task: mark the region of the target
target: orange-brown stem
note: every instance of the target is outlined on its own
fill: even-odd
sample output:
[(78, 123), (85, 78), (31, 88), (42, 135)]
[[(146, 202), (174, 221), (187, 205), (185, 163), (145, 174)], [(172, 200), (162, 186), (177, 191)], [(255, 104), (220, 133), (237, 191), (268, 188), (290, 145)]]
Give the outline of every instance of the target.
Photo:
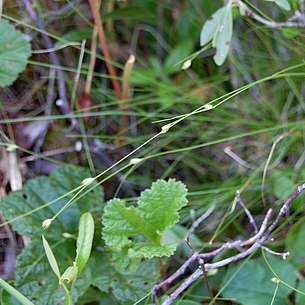
[(90, 7), (91, 11), (94, 21), (94, 23), (97, 28), (99, 38), (103, 54), (105, 58), (105, 62), (109, 73), (111, 75), (111, 79), (112, 85), (116, 93), (118, 99), (120, 100), (122, 99), (122, 95), (121, 86), (117, 78), (116, 70), (112, 64), (112, 60), (110, 52), (108, 46), (107, 41), (104, 30), (99, 10), (100, 10), (101, 2), (100, 0), (89, 0)]

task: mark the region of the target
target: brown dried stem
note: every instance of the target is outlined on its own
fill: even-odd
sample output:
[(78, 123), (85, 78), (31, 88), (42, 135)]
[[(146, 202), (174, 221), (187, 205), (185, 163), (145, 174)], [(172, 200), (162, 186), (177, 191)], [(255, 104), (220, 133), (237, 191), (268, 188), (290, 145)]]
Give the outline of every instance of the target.
[(97, 28), (99, 38), (103, 54), (105, 58), (105, 62), (109, 73), (111, 76), (111, 82), (114, 89), (116, 93), (118, 99), (121, 100), (122, 98), (122, 93), (121, 86), (117, 78), (116, 70), (115, 69), (112, 63), (112, 59), (111, 54), (109, 50), (107, 40), (105, 34), (103, 25), (102, 20), (100, 14), (101, 1), (99, 0), (89, 0), (90, 7), (91, 11), (94, 21), (94, 23)]

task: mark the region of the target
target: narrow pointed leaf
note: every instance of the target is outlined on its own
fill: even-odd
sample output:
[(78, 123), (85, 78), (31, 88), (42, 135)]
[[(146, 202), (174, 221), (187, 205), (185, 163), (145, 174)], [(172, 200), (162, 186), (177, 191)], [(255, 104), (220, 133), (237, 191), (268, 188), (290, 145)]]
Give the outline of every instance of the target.
[(60, 279), (60, 273), (57, 262), (52, 250), (44, 236), (42, 234), (42, 239), (45, 252), (50, 265), (52, 269), (56, 276)]

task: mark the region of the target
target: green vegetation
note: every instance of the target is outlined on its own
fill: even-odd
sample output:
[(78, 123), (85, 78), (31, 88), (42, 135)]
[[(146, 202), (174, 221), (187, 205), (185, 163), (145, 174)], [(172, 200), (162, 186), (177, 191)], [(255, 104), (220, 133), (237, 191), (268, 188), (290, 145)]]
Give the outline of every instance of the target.
[(289, 0), (169, 1), (147, 0), (113, 1), (8, 1), (0, 3), (0, 213), (0, 270), (1, 304), (77, 305), (156, 304), (168, 305), (231, 304), (302, 305), (305, 298), (304, 262), (304, 211), (305, 170), (304, 137), (305, 89), (304, 85), (305, 1)]

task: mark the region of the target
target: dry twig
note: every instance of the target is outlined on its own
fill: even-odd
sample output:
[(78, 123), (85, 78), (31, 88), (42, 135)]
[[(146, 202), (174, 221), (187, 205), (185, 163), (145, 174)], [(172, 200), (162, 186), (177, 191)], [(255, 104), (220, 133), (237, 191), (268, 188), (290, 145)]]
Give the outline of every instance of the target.
[[(156, 304), (156, 298), (157, 294), (165, 285), (170, 286), (180, 278), (184, 276), (186, 272), (196, 260), (200, 259), (204, 260), (213, 258), (218, 254), (228, 249), (236, 248), (243, 249), (243, 251), (235, 255), (213, 263), (204, 263), (204, 268), (205, 272), (228, 265), (244, 258), (252, 254), (259, 249), (263, 249), (275, 255), (281, 255), (285, 259), (289, 254), (289, 252), (282, 253), (274, 252), (264, 245), (265, 243), (273, 240), (270, 236), (277, 227), (280, 221), (286, 214), (295, 198), (299, 196), (305, 189), (305, 183), (302, 183), (295, 191), (283, 204), (274, 221), (270, 224), (270, 220), (273, 210), (269, 208), (259, 228), (257, 228), (253, 217), (250, 212), (245, 206), (240, 199), (239, 192), (237, 192), (237, 200), (245, 211), (251, 223), (254, 228), (255, 234), (247, 240), (237, 240), (223, 244), (222, 246), (210, 252), (202, 253), (194, 252), (192, 256), (173, 274), (164, 281), (154, 286), (152, 292), (152, 296), (153, 304)], [(180, 286), (174, 290), (166, 300), (161, 305), (170, 305), (194, 282), (203, 274), (202, 267), (199, 266), (188, 278), (184, 280)]]
[(238, 6), (242, 6), (244, 9), (244, 15), (250, 17), (255, 20), (262, 24), (272, 28), (294, 27), (299, 28), (304, 28), (305, 26), (305, 14), (301, 6), (301, 10), (296, 10), (293, 16), (286, 21), (282, 22), (278, 22), (271, 20), (269, 20), (259, 15), (253, 10), (248, 6), (243, 3), (242, 1), (238, 0), (237, 3)]

